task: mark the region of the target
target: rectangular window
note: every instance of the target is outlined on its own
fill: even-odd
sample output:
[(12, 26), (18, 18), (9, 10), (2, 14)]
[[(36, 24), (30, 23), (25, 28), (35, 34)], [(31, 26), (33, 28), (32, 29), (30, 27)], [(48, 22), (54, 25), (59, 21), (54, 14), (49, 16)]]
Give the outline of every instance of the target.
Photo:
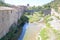
[(4, 22), (4, 18), (2, 16), (2, 22)]
[(12, 14), (12, 9), (11, 12)]

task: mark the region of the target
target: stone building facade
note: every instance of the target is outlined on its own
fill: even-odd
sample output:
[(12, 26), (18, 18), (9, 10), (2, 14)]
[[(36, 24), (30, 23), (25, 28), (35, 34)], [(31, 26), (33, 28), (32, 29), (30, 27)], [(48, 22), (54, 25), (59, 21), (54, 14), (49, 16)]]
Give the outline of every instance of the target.
[(9, 7), (14, 8), (17, 10), (18, 18), (19, 20), (21, 16), (27, 9), (27, 7), (22, 5), (21, 7), (21, 5), (17, 6), (16, 6), (13, 5)]
[(20, 8), (16, 9), (18, 8), (5, 7), (0, 7), (0, 38), (4, 36), (4, 34), (5, 36), (7, 32), (8, 34), (9, 28), (10, 28), (12, 24), (17, 23), (18, 19), (20, 18), (23, 13), (25, 9), (22, 8), (18, 9)]

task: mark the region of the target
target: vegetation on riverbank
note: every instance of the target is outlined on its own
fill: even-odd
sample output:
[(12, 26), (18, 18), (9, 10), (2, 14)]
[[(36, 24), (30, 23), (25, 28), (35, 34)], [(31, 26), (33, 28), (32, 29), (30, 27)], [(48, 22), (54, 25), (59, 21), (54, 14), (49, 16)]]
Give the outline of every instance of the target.
[(25, 14), (29, 19), (30, 24), (31, 23), (39, 21), (43, 16), (44, 16), (42, 12), (41, 11), (39, 12), (34, 12), (33, 15), (29, 15)]
[(46, 17), (45, 15), (44, 22), (46, 27), (41, 30), (39, 35), (41, 36), (39, 38), (38, 36), (38, 40), (40, 40), (40, 39), (43, 40), (49, 40), (54, 39), (52, 40), (56, 39), (54, 40), (60, 40), (60, 31), (57, 30), (53, 28), (49, 22), (50, 21), (52, 21), (54, 19), (50, 17), (52, 16), (47, 15)]
[(44, 28), (40, 31), (40, 37), (38, 37), (38, 40), (40, 39), (43, 40), (48, 40), (49, 39), (50, 40), (52, 36), (52, 39), (59, 40), (60, 40), (60, 31), (59, 31), (55, 29), (53, 29), (50, 25), (49, 29), (48, 27)]
[[(50, 25), (49, 21), (52, 21), (54, 19), (50, 17), (52, 16), (51, 15), (47, 15), (43, 17), (44, 21), (42, 22), (44, 22), (46, 27), (41, 30), (39, 35), (38, 40), (41, 40), (39, 39), (44, 40), (52, 40), (50, 39), (55, 40), (60, 40), (60, 31), (59, 31), (55, 29)], [(58, 7), (60, 7), (59, 3), (60, 5), (60, 1), (59, 0), (55, 0), (47, 4), (42, 7), (42, 10), (47, 9), (49, 9), (54, 8), (58, 13)], [(36, 12), (31, 15), (27, 15), (28, 19), (29, 17), (29, 22), (34, 23), (32, 22), (36, 22), (40, 20), (42, 16), (39, 15), (42, 15), (38, 12)], [(30, 8), (30, 10), (33, 9), (31, 10), (36, 10), (36, 9), (35, 5), (34, 7)], [(58, 16), (57, 18), (60, 20)], [(40, 8), (39, 11), (41, 11)], [(54, 15), (53, 14), (53, 16), (54, 16)], [(56, 20), (55, 19), (55, 21), (56, 21)], [(58, 27), (58, 26), (57, 25), (57, 27)]]
[(1, 0), (0, 2), (0, 6), (12, 6), (10, 4), (2, 2)]

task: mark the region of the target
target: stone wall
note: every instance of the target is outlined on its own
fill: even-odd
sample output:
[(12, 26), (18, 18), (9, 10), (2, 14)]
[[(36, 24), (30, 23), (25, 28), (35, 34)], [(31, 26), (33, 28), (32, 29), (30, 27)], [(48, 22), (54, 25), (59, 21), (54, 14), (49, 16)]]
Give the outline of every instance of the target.
[(46, 15), (50, 14), (51, 15), (59, 16), (60, 14), (60, 13), (55, 11), (56, 10), (52, 8), (50, 9), (46, 10), (48, 9), (44, 10), (43, 9), (43, 14)]
[(19, 20), (21, 16), (27, 9), (27, 7), (22, 5), (23, 6), (18, 5), (20, 6), (15, 6), (13, 5), (9, 7), (14, 8), (17, 10), (18, 18)]
[(5, 35), (7, 33), (10, 26), (10, 25), (9, 21), (10, 23), (9, 18), (9, 13), (6, 13), (9, 11), (0, 10), (0, 26), (1, 24), (0, 29), (0, 38), (4, 36), (2, 35)]
[(44, 11), (43, 9), (43, 13), (46, 17), (46, 15), (51, 14), (51, 9), (45, 9)]
[(12, 24), (17, 23), (18, 19), (20, 19), (20, 18), (23, 13), (25, 9), (21, 8), (17, 8), (19, 9), (15, 8), (5, 7), (0, 7), (0, 38), (4, 36), (4, 34), (5, 36), (7, 32), (8, 34), (9, 28), (10, 28)]

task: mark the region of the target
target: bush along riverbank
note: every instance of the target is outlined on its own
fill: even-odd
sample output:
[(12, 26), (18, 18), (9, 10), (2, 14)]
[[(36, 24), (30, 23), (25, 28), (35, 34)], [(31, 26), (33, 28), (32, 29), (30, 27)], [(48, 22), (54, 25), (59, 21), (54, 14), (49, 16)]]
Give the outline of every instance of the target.
[[(57, 24), (56, 24), (56, 28), (55, 28), (55, 26), (54, 27), (51, 25), (51, 22), (55, 22), (56, 23), (56, 20), (58, 24), (58, 21), (57, 20), (59, 20), (57, 17), (48, 15), (44, 17), (44, 23), (45, 23), (45, 27), (43, 29), (41, 29), (38, 35), (39, 35), (38, 40), (60, 40), (60, 30), (55, 29), (58, 28)], [(54, 18), (57, 18), (57, 20), (55, 19)], [(53, 23), (53, 25), (55, 24)], [(54, 18), (53, 18), (54, 17)], [(54, 20), (54, 21), (53, 21)]]
[(29, 14), (31, 15), (27, 15), (30, 13), (25, 13), (25, 16), (29, 18), (29, 22), (31, 23), (40, 21), (42, 17), (43, 19), (44, 16), (42, 11), (40, 11), (38, 12), (31, 13), (34, 15)]
[(18, 21), (17, 24), (13, 24), (15, 25), (10, 27), (12, 28), (10, 28), (8, 33), (2, 38), (0, 40), (18, 40), (18, 38), (20, 35), (22, 31), (23, 25), (26, 23), (24, 22), (28, 22), (28, 18), (24, 15), (22, 16), (21, 17)]

